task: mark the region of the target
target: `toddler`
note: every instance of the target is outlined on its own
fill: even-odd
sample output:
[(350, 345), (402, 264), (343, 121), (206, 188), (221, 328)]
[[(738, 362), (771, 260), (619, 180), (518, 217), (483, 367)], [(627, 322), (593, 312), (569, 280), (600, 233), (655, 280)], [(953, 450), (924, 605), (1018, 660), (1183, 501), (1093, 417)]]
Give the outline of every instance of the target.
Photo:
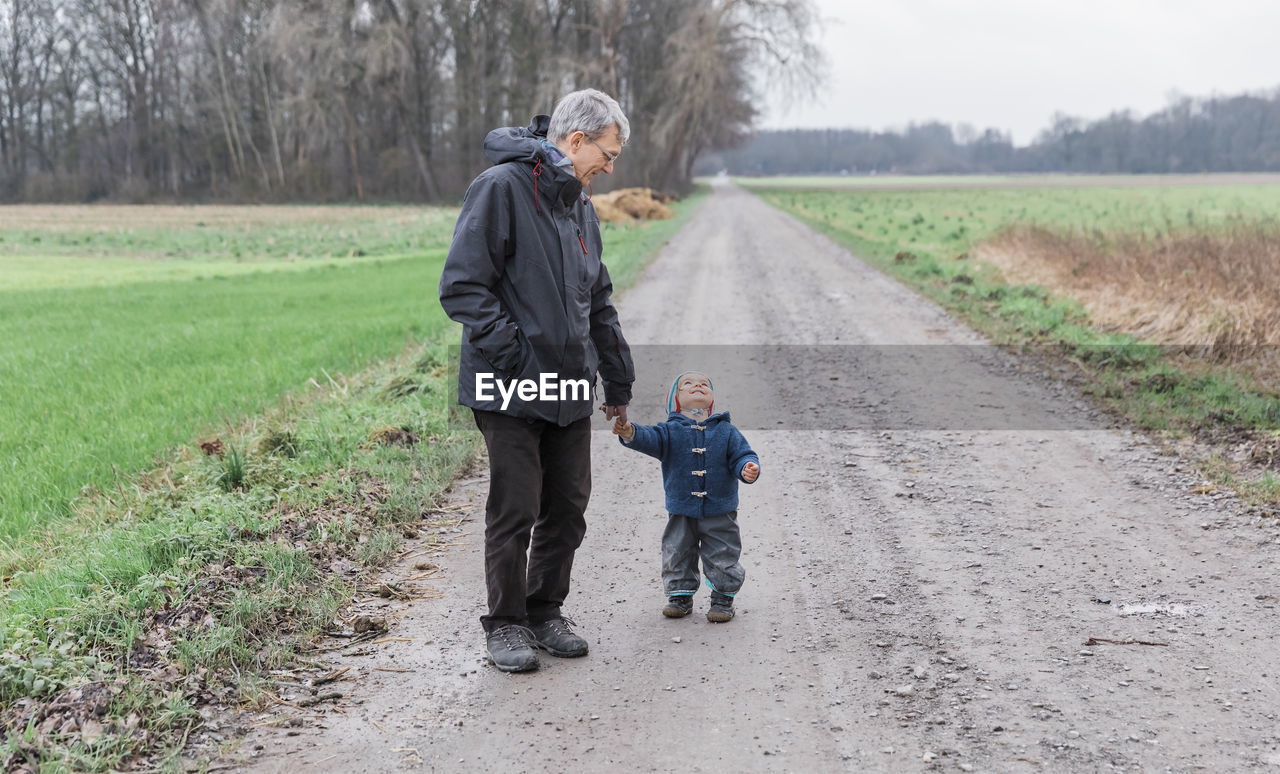
[(740, 561), (741, 541), (737, 520), (738, 480), (753, 484), (760, 474), (759, 459), (739, 430), (731, 424), (728, 412), (712, 413), (714, 398), (712, 381), (704, 374), (692, 371), (678, 375), (669, 393), (667, 421), (651, 426), (633, 424), (619, 416), (612, 427), (623, 445), (661, 459), (666, 505), (670, 516), (662, 538), (662, 573), (667, 602), (662, 614), (676, 619), (692, 612), (692, 598), (699, 586), (698, 559), (700, 555), (705, 580), (712, 593), (707, 621), (722, 623), (734, 618), (733, 601), (746, 576)]

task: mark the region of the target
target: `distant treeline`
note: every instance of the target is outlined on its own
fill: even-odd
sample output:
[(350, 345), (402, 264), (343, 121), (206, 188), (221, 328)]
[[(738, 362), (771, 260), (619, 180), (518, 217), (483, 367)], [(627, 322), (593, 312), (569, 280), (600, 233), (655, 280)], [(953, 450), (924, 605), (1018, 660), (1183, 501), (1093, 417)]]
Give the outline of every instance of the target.
[(757, 103), (751, 75), (768, 71), (774, 83), (811, 83), (820, 58), (812, 44), (813, 0), (149, 0), (0, 0), (0, 201), (204, 199), (243, 200), (457, 199), (475, 173), (487, 166), (481, 143), (490, 128), (527, 122), (573, 88), (598, 87), (616, 96), (632, 121), (632, 141), (608, 184), (622, 182), (677, 190), (688, 183), (694, 159), (707, 147), (727, 145), (749, 132)]
[(697, 165), (698, 174), (707, 174), (723, 169), (742, 175), (864, 173), (944, 174), (1030, 172), (1119, 173), (1178, 173), (1280, 171), (1280, 91), (1269, 94), (1206, 98), (1180, 97), (1163, 110), (1139, 120), (1126, 110), (1092, 122), (1059, 114), (1031, 145), (1016, 148), (1008, 134), (992, 128), (981, 132), (962, 126), (957, 130), (938, 122), (914, 125), (901, 132), (875, 132), (851, 129), (762, 131), (741, 148), (707, 154)]

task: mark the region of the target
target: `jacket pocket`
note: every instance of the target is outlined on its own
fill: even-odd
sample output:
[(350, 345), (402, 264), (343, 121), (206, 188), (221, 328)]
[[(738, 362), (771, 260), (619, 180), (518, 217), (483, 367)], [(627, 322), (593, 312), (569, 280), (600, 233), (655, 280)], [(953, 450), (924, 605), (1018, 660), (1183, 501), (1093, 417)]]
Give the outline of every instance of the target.
[(522, 330), (517, 329), (517, 336), (519, 344), (519, 355), (517, 360), (506, 372), (504, 376), (509, 379), (517, 378), (523, 374), (528, 367), (530, 362), (533, 358), (532, 351), (532, 346)]
[(518, 327), (515, 332), (517, 345), (515, 352), (504, 357), (499, 358), (495, 352), (492, 356), (488, 353), (478, 350), (477, 351), (480, 356), (489, 366), (492, 371), (497, 377), (508, 380), (520, 374), (524, 369), (530, 357), (530, 346), (523, 332)]

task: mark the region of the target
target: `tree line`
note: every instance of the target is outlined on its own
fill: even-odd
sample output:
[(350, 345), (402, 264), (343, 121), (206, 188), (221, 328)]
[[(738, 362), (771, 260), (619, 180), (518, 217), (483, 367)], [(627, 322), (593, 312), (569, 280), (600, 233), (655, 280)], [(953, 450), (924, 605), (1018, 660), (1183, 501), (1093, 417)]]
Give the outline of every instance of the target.
[(810, 0), (0, 0), (0, 199), (9, 201), (176, 200), (445, 200), (458, 198), (474, 174), (488, 165), (481, 146), (488, 130), (526, 122), (572, 89), (595, 86), (617, 97), (632, 122), (632, 138), (617, 169), (618, 182), (674, 190), (688, 186), (694, 162), (706, 148), (730, 146), (749, 135), (758, 100), (751, 84), (762, 72), (786, 88), (814, 85), (822, 60), (810, 41), (815, 20)]
[(1133, 174), (1280, 171), (1280, 88), (1268, 93), (1205, 98), (1178, 97), (1162, 110), (1141, 119), (1124, 110), (1092, 122), (1060, 114), (1028, 146), (1016, 147), (1009, 134), (996, 129), (977, 130), (964, 124), (955, 129), (938, 121), (909, 126), (906, 130), (878, 132), (850, 129), (765, 131), (741, 147), (709, 153), (698, 164), (698, 173), (713, 173), (721, 169), (741, 175), (868, 173), (937, 174), (1066, 172), (1073, 173)]

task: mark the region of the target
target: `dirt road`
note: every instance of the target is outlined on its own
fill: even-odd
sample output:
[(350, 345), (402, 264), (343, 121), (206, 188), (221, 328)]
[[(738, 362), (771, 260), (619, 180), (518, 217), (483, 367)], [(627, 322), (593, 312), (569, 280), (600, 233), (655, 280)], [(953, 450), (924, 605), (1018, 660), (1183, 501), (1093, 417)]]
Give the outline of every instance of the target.
[[(1128, 430), (1110, 428), (1050, 375), (1031, 373), (926, 302), (795, 221), (732, 186), (721, 186), (618, 305), (642, 368), (632, 420), (654, 423), (672, 367), (706, 367), (716, 381), (718, 408), (728, 408), (763, 460), (761, 480), (741, 493), (746, 580), (734, 622), (708, 624), (704, 588), (689, 619), (663, 619), (659, 564), (663, 496), (657, 462), (620, 447), (601, 419), (593, 442), (595, 488), (567, 611), (592, 646), (584, 660), (544, 659), (539, 672), (508, 676), (487, 665), (477, 618), (482, 612), (483, 479), (462, 482), (455, 497), (465, 516), (453, 548), (440, 557), (439, 599), (393, 604), (395, 640), (338, 661), (353, 668), (343, 701), (294, 728), (257, 727), (237, 753), (249, 771), (1103, 771), (1280, 771), (1280, 666), (1276, 523), (1251, 517), (1228, 493), (1191, 494), (1197, 480), (1184, 464)], [(726, 345), (698, 351), (685, 344)]]

